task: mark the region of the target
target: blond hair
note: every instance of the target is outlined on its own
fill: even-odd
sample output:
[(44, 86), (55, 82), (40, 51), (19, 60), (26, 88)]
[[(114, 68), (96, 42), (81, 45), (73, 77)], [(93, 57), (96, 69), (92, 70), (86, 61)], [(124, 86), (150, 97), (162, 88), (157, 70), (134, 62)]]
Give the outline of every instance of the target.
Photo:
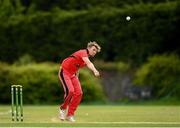
[(87, 48), (92, 48), (90, 47), (95, 46), (97, 50), (97, 52), (100, 52), (101, 51), (101, 47), (96, 43), (98, 42), (92, 41), (91, 43), (91, 41), (87, 44)]

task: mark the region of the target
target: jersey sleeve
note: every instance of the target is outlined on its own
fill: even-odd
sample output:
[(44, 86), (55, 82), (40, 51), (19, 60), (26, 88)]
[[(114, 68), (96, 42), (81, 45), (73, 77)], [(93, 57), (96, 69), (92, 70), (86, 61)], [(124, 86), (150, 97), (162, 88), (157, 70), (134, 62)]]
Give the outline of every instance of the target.
[(87, 51), (85, 50), (81, 50), (80, 56), (83, 57), (88, 57)]

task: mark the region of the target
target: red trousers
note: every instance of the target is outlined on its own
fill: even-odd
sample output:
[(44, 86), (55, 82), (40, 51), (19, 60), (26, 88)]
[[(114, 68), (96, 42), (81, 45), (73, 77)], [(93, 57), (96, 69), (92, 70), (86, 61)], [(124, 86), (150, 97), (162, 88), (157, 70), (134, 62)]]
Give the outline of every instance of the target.
[(58, 75), (63, 87), (65, 93), (64, 94), (64, 100), (63, 104), (60, 105), (61, 109), (67, 109), (67, 107), (69, 107), (68, 110), (67, 116), (73, 116), (78, 106), (79, 105), (82, 98), (82, 94), (83, 94), (79, 80), (77, 76), (76, 75), (72, 75), (68, 73), (69, 72), (63, 69), (62, 68), (59, 72), (59, 75)]

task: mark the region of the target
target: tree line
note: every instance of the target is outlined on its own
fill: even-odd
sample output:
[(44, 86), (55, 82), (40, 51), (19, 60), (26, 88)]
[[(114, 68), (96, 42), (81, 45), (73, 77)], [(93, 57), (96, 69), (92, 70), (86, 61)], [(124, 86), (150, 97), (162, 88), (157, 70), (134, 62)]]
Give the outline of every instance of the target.
[[(25, 14), (23, 13), (24, 9), (20, 1), (16, 1), (16, 4), (12, 4), (11, 0), (7, 0), (5, 1), (1, 1), (0, 12), (0, 40), (1, 44), (0, 51), (0, 60), (12, 63), (25, 54), (29, 54), (37, 61), (51, 61), (58, 62), (63, 58), (67, 56), (75, 50), (77, 49), (86, 47), (87, 41), (95, 40), (101, 44), (103, 50), (98, 56), (98, 58), (107, 61), (117, 61), (121, 60), (136, 65), (142, 64), (148, 57), (156, 54), (173, 53), (179, 55), (180, 51), (179, 44), (178, 45), (179, 40), (180, 16), (180, 7), (178, 2), (168, 2), (156, 4), (138, 4), (121, 8), (107, 7), (109, 8), (95, 8), (87, 10), (63, 10), (59, 8), (55, 8), (49, 12), (43, 11), (36, 11), (32, 8)], [(132, 16), (130, 21), (126, 21), (126, 16), (128, 15)]]

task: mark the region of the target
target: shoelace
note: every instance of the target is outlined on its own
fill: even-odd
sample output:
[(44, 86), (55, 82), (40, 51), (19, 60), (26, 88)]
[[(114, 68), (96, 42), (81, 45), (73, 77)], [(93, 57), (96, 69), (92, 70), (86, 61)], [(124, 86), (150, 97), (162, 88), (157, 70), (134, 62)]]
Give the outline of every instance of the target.
[(65, 110), (60, 109), (62, 110), (60, 111), (64, 114), (65, 114)]

